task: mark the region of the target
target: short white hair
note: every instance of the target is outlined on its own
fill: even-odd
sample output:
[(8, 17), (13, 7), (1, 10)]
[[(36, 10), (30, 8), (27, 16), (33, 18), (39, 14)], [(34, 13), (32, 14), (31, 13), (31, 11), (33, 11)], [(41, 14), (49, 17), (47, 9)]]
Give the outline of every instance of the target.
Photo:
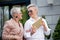
[(27, 7), (28, 10), (30, 7), (36, 7), (38, 10), (38, 7), (34, 4), (29, 4)]
[(13, 7), (10, 12), (11, 16), (16, 13), (20, 13), (21, 12), (21, 8), (19, 7)]

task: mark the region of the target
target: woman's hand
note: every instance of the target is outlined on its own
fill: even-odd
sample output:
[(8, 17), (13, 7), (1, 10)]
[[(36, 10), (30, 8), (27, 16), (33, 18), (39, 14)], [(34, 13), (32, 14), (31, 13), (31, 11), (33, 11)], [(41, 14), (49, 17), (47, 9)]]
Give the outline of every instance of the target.
[(31, 32), (31, 29), (27, 30), (25, 31), (27, 32)]
[(41, 24), (43, 26), (45, 26), (45, 24), (43, 20)]
[(42, 21), (41, 25), (43, 26), (45, 31), (47, 31), (47, 29), (44, 21)]
[(32, 27), (31, 34), (32, 35), (36, 32), (36, 28)]

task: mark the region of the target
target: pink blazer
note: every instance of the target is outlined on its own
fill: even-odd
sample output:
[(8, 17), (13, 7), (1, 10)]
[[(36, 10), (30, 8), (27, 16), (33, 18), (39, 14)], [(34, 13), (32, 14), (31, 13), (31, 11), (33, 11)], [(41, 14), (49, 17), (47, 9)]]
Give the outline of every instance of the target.
[(5, 40), (23, 40), (23, 27), (21, 23), (20, 22), (20, 26), (18, 25), (19, 24), (14, 21), (16, 20), (11, 19), (7, 21), (6, 20), (4, 27), (3, 28), (2, 39)]

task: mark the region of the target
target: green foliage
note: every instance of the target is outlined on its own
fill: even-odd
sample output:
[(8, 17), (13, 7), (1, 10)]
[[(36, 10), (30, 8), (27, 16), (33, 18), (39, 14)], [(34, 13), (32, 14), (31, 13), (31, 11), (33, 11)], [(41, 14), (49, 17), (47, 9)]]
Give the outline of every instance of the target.
[(46, 19), (44, 14), (43, 16), (42, 14), (42, 18)]
[(55, 29), (52, 37), (53, 37), (53, 40), (60, 40), (60, 16), (59, 19)]
[(22, 18), (24, 19), (20, 20), (23, 25), (24, 25), (27, 20), (29, 19), (28, 12), (26, 6), (22, 6), (21, 9), (23, 15)]

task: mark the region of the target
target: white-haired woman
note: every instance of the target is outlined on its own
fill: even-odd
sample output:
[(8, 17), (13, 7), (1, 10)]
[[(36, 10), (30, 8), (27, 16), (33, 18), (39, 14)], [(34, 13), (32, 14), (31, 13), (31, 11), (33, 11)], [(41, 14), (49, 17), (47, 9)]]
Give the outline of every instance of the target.
[(3, 28), (2, 39), (5, 40), (23, 40), (23, 27), (21, 23), (18, 21), (22, 19), (22, 15), (21, 11), (19, 7), (13, 7), (11, 10), (11, 14), (12, 18), (10, 20), (6, 21), (4, 27)]

